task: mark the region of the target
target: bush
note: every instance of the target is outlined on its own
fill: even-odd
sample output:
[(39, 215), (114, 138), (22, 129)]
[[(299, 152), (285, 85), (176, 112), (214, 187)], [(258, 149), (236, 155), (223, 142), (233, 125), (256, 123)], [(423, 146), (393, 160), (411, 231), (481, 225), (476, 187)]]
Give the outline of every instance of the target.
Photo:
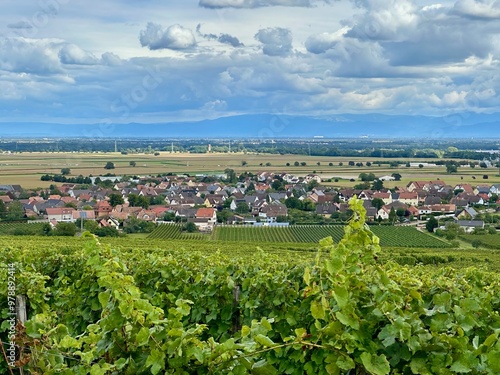
[(481, 247), (482, 243), (480, 240), (476, 239), (474, 239), (471, 243), (471, 244), (474, 248), (478, 248)]

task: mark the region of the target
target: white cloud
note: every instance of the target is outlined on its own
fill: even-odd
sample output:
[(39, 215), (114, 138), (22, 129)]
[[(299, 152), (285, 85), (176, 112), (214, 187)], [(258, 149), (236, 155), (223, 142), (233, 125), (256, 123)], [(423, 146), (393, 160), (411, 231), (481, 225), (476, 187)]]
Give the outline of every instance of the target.
[(292, 35), (290, 30), (283, 28), (277, 27), (275, 28), (268, 28), (259, 30), (255, 35), (255, 39), (263, 44), (263, 53), (270, 56), (286, 56), (292, 52)]
[(342, 40), (343, 36), (349, 31), (350, 27), (345, 27), (340, 30), (334, 33), (329, 33), (325, 32), (320, 34), (316, 34), (311, 36), (306, 40), (305, 45), (307, 51), (317, 54), (323, 53), (328, 50), (334, 47), (338, 42)]
[(0, 40), (0, 69), (15, 72), (21, 72), (37, 74), (51, 74), (63, 72), (59, 61), (58, 54), (61, 45), (59, 41), (49, 40), (39, 40), (20, 38), (5, 38)]
[(460, 0), (455, 3), (454, 9), (456, 12), (464, 16), (475, 18), (492, 19), (500, 19), (500, 1), (486, 0)]
[(88, 65), (98, 64), (99, 60), (91, 53), (82, 49), (74, 44), (67, 44), (59, 51), (59, 55), (60, 59), (63, 64)]
[(273, 6), (305, 7), (310, 7), (315, 3), (326, 2), (330, 2), (327, 0), (199, 0), (199, 6), (207, 8), (253, 8)]
[(165, 30), (164, 31), (161, 25), (149, 22), (145, 30), (141, 30), (140, 35), (140, 42), (143, 47), (147, 47), (151, 50), (168, 49), (179, 50), (188, 49), (195, 46), (196, 42), (192, 31), (178, 24), (172, 25)]

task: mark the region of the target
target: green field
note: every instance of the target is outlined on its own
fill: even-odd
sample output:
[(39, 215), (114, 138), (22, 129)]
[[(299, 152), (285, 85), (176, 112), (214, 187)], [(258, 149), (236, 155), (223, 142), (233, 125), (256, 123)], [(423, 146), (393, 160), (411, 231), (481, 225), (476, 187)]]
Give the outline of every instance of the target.
[(39, 234), (42, 230), (44, 223), (0, 223), (0, 235), (34, 235)]
[(481, 246), (493, 249), (500, 249), (500, 234), (496, 233), (498, 234), (483, 234), (479, 235), (479, 234), (464, 235), (460, 236), (460, 238), (469, 243), (471, 243), (475, 240), (479, 240), (481, 244)]
[[(344, 233), (343, 226), (324, 226), (318, 225), (278, 227), (256, 227), (222, 226), (216, 227), (211, 236), (202, 234), (188, 234), (181, 231), (181, 226), (174, 224), (165, 224), (160, 226), (150, 234), (149, 238), (154, 239), (182, 239), (205, 240), (228, 241), (256, 243), (264, 242), (279, 243), (316, 243), (323, 238), (331, 236), (335, 242), (339, 242)], [(370, 228), (380, 239), (381, 246), (386, 247), (417, 247), (440, 248), (450, 247), (449, 243), (428, 234), (419, 231), (413, 227), (373, 226)]]

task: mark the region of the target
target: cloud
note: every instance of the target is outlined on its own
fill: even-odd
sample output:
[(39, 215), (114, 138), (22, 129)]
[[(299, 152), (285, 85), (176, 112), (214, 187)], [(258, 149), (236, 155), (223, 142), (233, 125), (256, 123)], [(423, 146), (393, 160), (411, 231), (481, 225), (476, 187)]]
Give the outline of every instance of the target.
[(99, 61), (92, 53), (88, 52), (73, 44), (66, 44), (59, 52), (59, 58), (63, 64), (88, 65), (94, 65), (99, 63)]
[(0, 40), (0, 70), (4, 70), (12, 72), (38, 74), (53, 74), (62, 72), (62, 70), (58, 56), (58, 52), (61, 46), (60, 42), (52, 40), (39, 40), (20, 38), (6, 38)]
[(199, 36), (208, 40), (215, 40), (219, 42), (220, 43), (230, 45), (233, 47), (242, 47), (245, 45), (244, 44), (240, 42), (238, 38), (231, 35), (230, 34), (222, 33), (218, 35), (210, 33), (211, 34), (205, 34), (201, 33), (201, 24), (197, 24), (196, 31)]
[(306, 41), (305, 44), (307, 51), (316, 54), (320, 54), (334, 47), (338, 42), (342, 40), (343, 36), (347, 33), (349, 29), (347, 26), (337, 32), (333, 33), (329, 33), (325, 32), (323, 33), (310, 36)]
[(394, 41), (404, 39), (413, 34), (418, 25), (419, 19), (417, 12), (417, 8), (410, 0), (366, 0), (362, 1), (356, 1), (357, 6), (364, 8), (364, 12), (359, 16), (355, 16), (352, 28), (346, 35), (360, 39), (379, 40), (387, 40)]
[(31, 29), (34, 27), (27, 21), (17, 21), (19, 22), (12, 23), (7, 25), (8, 28), (15, 29)]
[(206, 8), (220, 9), (221, 8), (255, 8), (273, 6), (305, 7), (311, 7), (315, 3), (321, 3), (319, 2), (329, 3), (329, 0), (199, 0), (199, 6)]
[(277, 27), (275, 28), (271, 28), (261, 29), (255, 34), (254, 38), (263, 44), (263, 53), (270, 56), (286, 56), (292, 52), (292, 35), (290, 30), (283, 28)]
[(167, 49), (178, 50), (188, 49), (196, 45), (196, 41), (192, 32), (192, 31), (178, 24), (172, 25), (165, 30), (164, 31), (161, 25), (149, 22), (145, 30), (141, 30), (140, 35), (140, 42), (143, 47), (147, 47), (151, 50)]
[(103, 63), (104, 64), (110, 66), (117, 66), (122, 64), (122, 59), (121, 61), (120, 57), (115, 54), (110, 52), (107, 52), (102, 54), (101, 59)]
[(459, 14), (467, 17), (483, 19), (500, 19), (500, 1), (484, 0), (460, 0), (455, 3), (454, 10)]

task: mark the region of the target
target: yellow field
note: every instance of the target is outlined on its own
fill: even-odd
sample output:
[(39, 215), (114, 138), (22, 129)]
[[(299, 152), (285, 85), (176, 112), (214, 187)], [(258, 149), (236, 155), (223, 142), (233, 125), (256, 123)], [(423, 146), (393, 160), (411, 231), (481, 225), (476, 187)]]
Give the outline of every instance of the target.
[[(477, 167), (473, 169), (466, 167), (459, 169), (457, 174), (447, 175), (444, 166), (420, 168), (416, 167), (407, 168), (403, 166), (398, 168), (389, 168), (387, 164), (380, 167), (374, 164), (370, 167), (347, 166), (349, 161), (373, 162), (374, 158), (330, 157), (295, 155), (248, 154), (239, 153), (223, 154), (204, 154), (174, 153), (162, 152), (158, 157), (150, 154), (89, 153), (46, 153), (0, 154), (0, 184), (19, 184), (26, 188), (45, 187), (51, 183), (39, 181), (42, 174), (59, 174), (62, 168), (71, 168), (71, 176), (90, 175), (96, 176), (111, 173), (118, 175), (139, 175), (173, 173), (184, 173), (195, 174), (223, 172), (228, 167), (240, 172), (248, 171), (254, 173), (263, 171), (284, 172), (301, 175), (315, 172), (325, 179), (336, 178), (340, 180), (329, 184), (336, 186), (353, 186), (352, 178), (357, 179), (361, 172), (372, 172), (378, 177), (398, 172), (402, 175), (402, 182), (384, 182), (385, 187), (403, 186), (412, 180), (430, 180), (441, 179), (450, 184), (464, 183), (481, 184), (500, 183), (498, 168), (485, 169)], [(116, 167), (112, 170), (104, 169), (106, 162), (113, 162)], [(294, 161), (305, 162), (306, 166), (294, 166)], [(129, 166), (131, 161), (136, 162), (136, 167)], [(482, 178), (486, 173), (490, 177), (486, 180)], [(418, 160), (408, 160), (408, 162), (418, 162)], [(248, 163), (242, 167), (242, 162)], [(339, 166), (340, 161), (343, 165)]]

